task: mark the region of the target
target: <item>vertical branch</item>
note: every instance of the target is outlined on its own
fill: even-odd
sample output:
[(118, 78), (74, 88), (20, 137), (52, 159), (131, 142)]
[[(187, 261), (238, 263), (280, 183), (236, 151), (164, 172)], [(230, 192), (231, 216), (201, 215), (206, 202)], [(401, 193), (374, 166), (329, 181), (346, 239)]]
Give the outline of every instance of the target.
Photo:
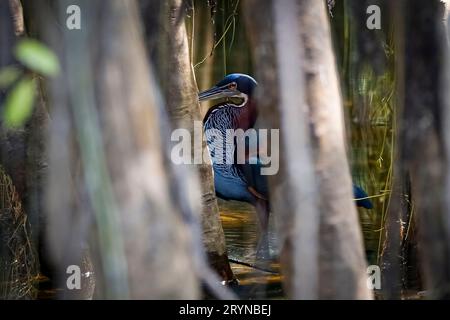
[[(285, 188), (284, 192), (291, 195), (292, 203), (290, 223), (285, 225), (281, 232), (291, 237), (289, 246), (292, 247), (290, 266), (292, 273), (292, 297), (298, 299), (313, 299), (318, 298), (318, 271), (319, 267), (318, 260), (319, 245), (318, 247), (319, 215), (317, 204), (317, 182), (314, 175), (313, 155), (309, 135), (309, 128), (306, 120), (308, 112), (306, 102), (304, 79), (301, 72), (292, 72), (292, 70), (302, 70), (303, 44), (297, 24), (300, 7), (296, 1), (286, 1), (283, 5), (275, 4), (273, 6), (275, 20), (275, 33), (277, 56), (277, 65), (279, 77), (278, 91), (280, 95), (280, 128), (283, 132), (287, 171), (291, 180)], [(291, 224), (292, 229), (288, 230)]]
[[(401, 201), (403, 196), (403, 190), (404, 178), (406, 175), (406, 169), (402, 160), (401, 138), (393, 146), (393, 161), (391, 178), (392, 183), (391, 191), (385, 217), (383, 247), (381, 254), (382, 286), (382, 291), (385, 299), (399, 299), (401, 296), (401, 267), (400, 263), (401, 253), (400, 249), (402, 224), (404, 212)], [(404, 35), (403, 3), (399, 1), (392, 4), (392, 19), (398, 23), (394, 37), (396, 42), (396, 52), (401, 62), (396, 64), (396, 87), (397, 99), (393, 118), (394, 124), (392, 129), (394, 137), (402, 137), (402, 130), (401, 125), (403, 120), (405, 88), (404, 84), (405, 78), (403, 61), (404, 47)]]
[(446, 159), (444, 138), (446, 127), (442, 121), (445, 110), (444, 93), (439, 90), (443, 74), (443, 65), (447, 41), (443, 24), (445, 9), (444, 4), (438, 0), (426, 2), (415, 0), (407, 3), (403, 2), (405, 44), (403, 53), (404, 83), (405, 93), (403, 97), (403, 107), (401, 133), (401, 160), (411, 173), (411, 181), (417, 216), (420, 246), (419, 248), (425, 285), (431, 298), (448, 298), (450, 294), (449, 286), (450, 280), (450, 267), (448, 235), (445, 226), (447, 207), (445, 201), (448, 197), (445, 191), (445, 174), (448, 170)]
[[(195, 122), (201, 125), (200, 108), (197, 95), (198, 91), (189, 57), (189, 48), (181, 0), (173, 0), (163, 5), (163, 32), (161, 36), (161, 55), (162, 59), (160, 77), (162, 82), (168, 110), (173, 127), (187, 129), (191, 134), (192, 140), (192, 159), (196, 160), (194, 155), (203, 155), (206, 145), (203, 136), (202, 130), (195, 130)], [(202, 163), (195, 166), (195, 170), (199, 173), (202, 208), (201, 218), (203, 230), (203, 242), (211, 264), (224, 281), (233, 281), (234, 276), (228, 262), (224, 234), (221, 223), (214, 188), (211, 164), (204, 162), (201, 157)]]
[[(271, 177), (270, 189), (274, 212), (282, 221), (281, 226), (291, 223), (291, 227), (281, 229), (279, 236), (284, 247), (283, 269), (287, 276), (287, 287), (291, 297), (368, 299), (370, 295), (366, 286), (365, 267), (361, 233), (352, 196), (350, 175), (345, 148), (342, 106), (325, 4), (320, 1), (299, 0), (274, 4), (275, 20), (267, 13), (267, 2), (246, 1), (246, 14), (252, 38), (257, 69), (257, 78), (261, 80), (259, 88), (259, 100), (266, 123), (279, 128), (282, 139), (280, 155), (280, 172), (278, 177)], [(279, 199), (286, 199), (284, 205)], [(306, 265), (305, 271), (298, 271)], [(308, 183), (303, 182), (306, 176)], [(320, 196), (320, 204), (316, 199)]]
[[(60, 103), (54, 105), (55, 111), (65, 108), (68, 112), (60, 113), (63, 123), (72, 123), (76, 134), (75, 153), (81, 160), (81, 179), (76, 179), (76, 191), (81, 191), (78, 200), (71, 207), (72, 195), (65, 201), (65, 186), (70, 185), (71, 168), (62, 168), (63, 172), (55, 171), (49, 182), (49, 197), (52, 222), (53, 245), (57, 250), (72, 249), (76, 253), (87, 239), (87, 234), (62, 234), (57, 231), (68, 226), (66, 221), (58, 221), (58, 216), (73, 217), (76, 226), (87, 224), (92, 235), (89, 242), (90, 247), (95, 250), (96, 272), (101, 287), (97, 290), (99, 297), (145, 299), (192, 299), (198, 297), (199, 287), (196, 275), (190, 271), (194, 268), (192, 239), (176, 204), (171, 201), (170, 177), (165, 169), (163, 140), (160, 129), (164, 126), (160, 113), (158, 94), (145, 52), (136, 1), (111, 1), (106, 8), (103, 4), (79, 0), (78, 4), (84, 13), (82, 30), (74, 33), (63, 29), (59, 39), (46, 34), (60, 55), (64, 72), (57, 81), (52, 82), (51, 96)], [(55, 17), (65, 17), (66, 7), (74, 2), (62, 1), (56, 5)], [(58, 173), (67, 178), (63, 187), (56, 178)], [(75, 160), (72, 154), (66, 152), (66, 163), (71, 163)], [(95, 219), (95, 230), (90, 223), (90, 211)], [(67, 258), (59, 261), (59, 267), (64, 269)], [(76, 246), (70, 246), (69, 240), (79, 241)], [(49, 134), (57, 136), (61, 132), (53, 131)], [(43, 19), (42, 24), (55, 22)], [(50, 160), (56, 166), (55, 157)]]
[(306, 101), (309, 107), (310, 118), (312, 129), (312, 143), (315, 149), (315, 165), (321, 198), (319, 207), (321, 219), (320, 226), (320, 297), (340, 299), (344, 298), (357, 299), (366, 299), (371, 297), (366, 284), (365, 266), (366, 265), (362, 242), (362, 236), (355, 206), (352, 200), (352, 194), (351, 179), (346, 151), (342, 102), (331, 40), (329, 25), (325, 3), (321, 1), (305, 0), (300, 0), (299, 25), (304, 46), (304, 74), (306, 81)]

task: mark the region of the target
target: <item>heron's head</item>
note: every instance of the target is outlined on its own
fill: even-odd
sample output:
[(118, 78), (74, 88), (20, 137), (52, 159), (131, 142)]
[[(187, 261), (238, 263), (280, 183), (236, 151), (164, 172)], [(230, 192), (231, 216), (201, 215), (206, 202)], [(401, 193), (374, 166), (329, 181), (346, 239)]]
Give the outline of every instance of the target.
[(203, 92), (199, 93), (199, 102), (215, 99), (226, 98), (238, 98), (243, 99), (246, 101), (250, 98), (252, 94), (258, 83), (251, 76), (244, 74), (234, 73), (228, 75), (222, 80), (213, 87)]

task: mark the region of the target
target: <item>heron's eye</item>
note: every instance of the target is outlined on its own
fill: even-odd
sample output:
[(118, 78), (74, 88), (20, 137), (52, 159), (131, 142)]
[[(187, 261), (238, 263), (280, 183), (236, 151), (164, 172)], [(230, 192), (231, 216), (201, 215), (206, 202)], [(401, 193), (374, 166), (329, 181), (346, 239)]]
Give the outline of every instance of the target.
[(237, 86), (238, 85), (234, 82), (233, 82), (228, 85), (228, 89), (232, 90), (236, 90)]

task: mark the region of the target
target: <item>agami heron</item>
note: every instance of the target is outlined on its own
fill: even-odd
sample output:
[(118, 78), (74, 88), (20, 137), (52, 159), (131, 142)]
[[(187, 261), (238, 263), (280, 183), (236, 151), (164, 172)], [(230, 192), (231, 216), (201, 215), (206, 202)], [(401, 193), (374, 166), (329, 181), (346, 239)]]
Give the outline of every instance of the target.
[[(217, 196), (225, 200), (235, 200), (250, 203), (256, 207), (261, 233), (256, 256), (264, 258), (268, 256), (268, 222), (270, 207), (268, 196), (267, 177), (260, 174), (260, 163), (254, 164), (245, 163), (241, 164), (214, 161), (217, 157), (214, 150), (223, 150), (222, 157), (235, 159), (236, 141), (218, 140), (206, 135), (208, 148), (213, 159), (214, 183)], [(203, 124), (205, 132), (211, 129), (218, 131), (225, 137), (227, 130), (231, 129), (235, 130), (239, 129), (246, 130), (254, 127), (258, 114), (258, 109), (253, 94), (257, 86), (256, 80), (247, 74), (234, 73), (227, 76), (213, 87), (199, 94), (199, 101), (225, 98), (225, 101), (211, 107), (204, 117)], [(354, 198), (361, 199), (355, 202), (359, 206), (370, 210), (373, 206), (365, 191), (360, 187), (353, 185)], [(218, 146), (218, 144), (228, 143), (233, 145)]]

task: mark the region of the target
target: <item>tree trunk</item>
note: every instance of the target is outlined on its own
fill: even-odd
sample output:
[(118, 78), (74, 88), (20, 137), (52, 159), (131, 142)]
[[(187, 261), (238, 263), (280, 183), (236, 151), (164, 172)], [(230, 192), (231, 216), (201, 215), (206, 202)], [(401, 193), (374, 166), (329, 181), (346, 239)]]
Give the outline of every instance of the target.
[[(365, 266), (361, 234), (354, 204), (352, 200), (351, 182), (345, 147), (341, 98), (331, 43), (328, 19), (324, 2), (311, 0), (295, 0), (276, 4), (270, 1), (246, 1), (247, 15), (251, 27), (258, 78), (261, 82), (259, 103), (262, 108), (275, 110), (275, 116), (265, 116), (266, 123), (280, 128), (282, 139), (280, 155), (282, 168), (284, 162), (286, 172), (280, 171), (281, 177), (271, 177), (271, 199), (276, 202), (283, 196), (288, 198), (287, 205), (274, 206), (274, 214), (292, 225), (287, 234), (279, 234), (290, 264), (284, 264), (284, 271), (288, 273), (287, 284), (291, 298), (304, 297), (330, 299), (367, 299), (371, 296), (366, 285)], [(270, 17), (267, 13), (273, 4), (276, 16)], [(294, 268), (303, 268), (306, 263), (304, 274)], [(276, 181), (288, 181), (285, 186)], [(310, 119), (300, 125), (302, 119)], [(305, 176), (309, 185), (305, 186)], [(309, 240), (311, 247), (306, 246)]]
[[(160, 73), (160, 78), (167, 104), (167, 108), (173, 127), (177, 129), (182, 128), (189, 130), (193, 139), (192, 146), (192, 160), (195, 154), (203, 154), (207, 144), (203, 139), (203, 134), (201, 130), (194, 130), (194, 123), (201, 125), (202, 119), (197, 95), (198, 90), (189, 56), (189, 48), (184, 16), (185, 9), (181, 0), (173, 0), (165, 3), (162, 7), (162, 14), (163, 20), (161, 21), (162, 31), (160, 35), (160, 53), (159, 57)], [(218, 273), (224, 281), (233, 281), (234, 277), (228, 261), (224, 234), (220, 219), (213, 181), (212, 168), (211, 163), (195, 164), (200, 176), (202, 207), (201, 217), (203, 232), (203, 242), (211, 265)], [(194, 143), (202, 140), (201, 144)]]
[[(407, 170), (401, 161), (402, 150), (399, 141), (391, 148), (394, 148), (393, 157), (392, 182), (386, 220), (384, 224), (384, 231), (381, 235), (383, 244), (380, 260), (380, 266), (382, 273), (382, 290), (384, 299), (401, 299), (401, 294), (402, 261), (401, 248), (402, 236), (406, 222), (407, 212), (404, 210), (403, 201), (405, 178), (407, 175)], [(393, 119), (394, 138), (401, 136), (401, 130), (398, 124), (402, 122), (402, 116), (404, 91), (403, 80), (396, 82), (396, 89), (397, 97)], [(391, 18), (402, 26), (403, 20), (402, 18), (403, 14), (400, 10), (401, 5), (399, 1), (391, 5), (392, 16)], [(403, 38), (404, 34), (400, 30), (402, 28), (396, 28), (395, 40), (397, 40), (396, 45), (396, 50), (401, 53), (403, 49), (404, 42)], [(396, 76), (402, 80), (404, 67), (400, 64), (396, 66)]]
[[(265, 1), (263, 6), (253, 2), (245, 2), (249, 29), (254, 45), (257, 65), (265, 67), (257, 69), (256, 76), (260, 80), (258, 100), (263, 123), (261, 127), (280, 128), (281, 133), (280, 154), (280, 171), (275, 176), (269, 176), (271, 196), (271, 204), (278, 226), (278, 242), (281, 248), (281, 261), (286, 279), (285, 286), (290, 297), (296, 299), (318, 299), (318, 235), (319, 217), (317, 196), (317, 183), (314, 173), (313, 157), (307, 120), (307, 108), (305, 100), (304, 80), (300, 73), (290, 73), (290, 70), (301, 70), (301, 40), (295, 25), (297, 20), (297, 7), (295, 1), (289, 1), (279, 5), (271, 1)], [(276, 12), (272, 17), (271, 12)], [(293, 145), (297, 147), (288, 148)]]
[[(440, 81), (441, 81), (440, 86), (441, 96), (443, 100), (443, 128), (449, 128), (450, 124), (450, 92), (448, 89), (450, 85), (450, 1), (446, 0), (445, 5), (446, 10), (445, 15), (444, 25), (447, 43), (443, 45), (444, 59), (444, 72), (441, 76)], [(445, 194), (447, 195), (444, 201), (445, 207), (445, 226), (447, 234), (447, 243), (450, 243), (450, 197), (448, 196), (450, 193), (450, 130), (446, 129), (443, 134), (445, 153), (445, 166), (446, 170), (445, 181)], [(447, 247), (448, 257), (450, 257), (450, 246)]]
[(445, 176), (448, 171), (445, 149), (445, 131), (448, 125), (442, 120), (448, 107), (448, 100), (443, 99), (449, 87), (445, 86), (445, 92), (440, 92), (440, 82), (445, 76), (443, 65), (447, 43), (443, 22), (445, 10), (444, 4), (437, 0), (425, 2), (415, 0), (413, 1), (402, 1), (400, 9), (404, 17), (399, 38), (405, 40), (398, 60), (402, 69), (402, 76), (397, 78), (404, 88), (402, 97), (400, 133), (400, 161), (411, 173), (412, 192), (417, 215), (421, 261), (425, 287), (429, 290), (427, 296), (435, 299), (450, 298), (450, 267), (449, 232), (445, 225), (448, 220), (448, 206), (445, 201), (449, 198), (445, 188)]
[[(62, 62), (63, 74), (51, 84), (51, 94), (54, 110), (52, 127), (50, 133), (50, 161), (52, 168), (49, 180), (48, 196), (51, 228), (50, 235), (53, 250), (62, 271), (79, 256), (91, 231), (91, 220), (95, 220), (96, 227), (89, 243), (95, 254), (97, 280), (100, 287), (97, 292), (99, 298), (166, 299), (192, 299), (198, 297), (199, 288), (194, 268), (192, 241), (180, 212), (171, 199), (170, 180), (164, 166), (163, 143), (157, 93), (145, 53), (136, 2), (114, 0), (106, 4), (81, 1), (59, 1), (53, 8), (52, 17), (61, 17), (60, 25), (65, 25), (66, 8), (74, 3), (81, 7), (83, 16), (82, 29), (74, 32), (61, 27), (62, 34), (58, 35), (49, 25), (56, 23), (48, 16), (42, 20), (49, 42), (56, 48)], [(81, 163), (81, 175), (71, 179), (79, 156)], [(75, 140), (71, 135), (72, 128), (75, 132)]]

